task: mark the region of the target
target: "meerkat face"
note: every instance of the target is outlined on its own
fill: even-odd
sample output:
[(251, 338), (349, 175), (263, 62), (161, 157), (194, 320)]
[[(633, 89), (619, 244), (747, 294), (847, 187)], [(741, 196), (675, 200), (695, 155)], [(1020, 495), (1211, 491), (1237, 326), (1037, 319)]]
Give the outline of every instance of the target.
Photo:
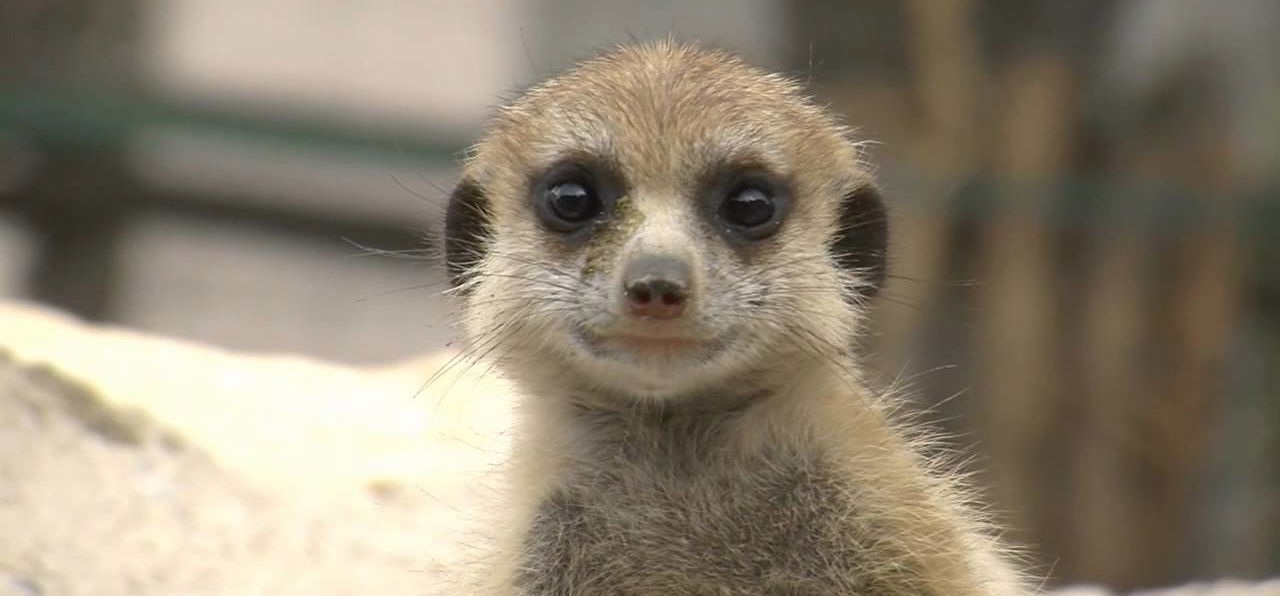
[(585, 63), (535, 88), (501, 112), (471, 158), (448, 206), (445, 243), (448, 270), (465, 303), (463, 320), (474, 350), (504, 359), (516, 373), (576, 382), (580, 389), (642, 398), (665, 399), (710, 393), (796, 365), (796, 358), (827, 358), (848, 348), (860, 322), (864, 302), (882, 282), (886, 233), (884, 208), (853, 143), (832, 117), (806, 100), (792, 83), (749, 66), (728, 55), (667, 42), (619, 50)]

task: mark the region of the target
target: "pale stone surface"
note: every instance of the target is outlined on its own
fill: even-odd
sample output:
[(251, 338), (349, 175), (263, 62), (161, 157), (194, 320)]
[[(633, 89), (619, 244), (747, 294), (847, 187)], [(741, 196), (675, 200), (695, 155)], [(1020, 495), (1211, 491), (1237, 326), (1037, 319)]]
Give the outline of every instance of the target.
[(501, 430), (508, 425), (501, 385), (448, 375), (415, 396), (423, 382), (452, 356), (443, 354), (390, 367), (357, 369), (289, 356), (247, 356), (121, 330), (89, 328), (55, 313), (13, 304), (0, 306), (0, 348), (10, 353), (0, 363), (0, 594), (67, 595), (271, 594), (326, 595), (365, 593), (420, 595), (436, 593), (471, 542), (467, 532), (478, 499), (485, 497), (489, 471), (505, 452)]

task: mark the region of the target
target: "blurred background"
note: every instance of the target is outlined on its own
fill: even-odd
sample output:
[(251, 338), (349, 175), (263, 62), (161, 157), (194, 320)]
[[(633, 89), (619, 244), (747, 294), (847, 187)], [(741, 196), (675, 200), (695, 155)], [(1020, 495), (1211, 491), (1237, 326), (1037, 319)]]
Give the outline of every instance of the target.
[(0, 4), (0, 297), (45, 302), (86, 318), (243, 350), (301, 353), (349, 363), (380, 363), (444, 346), (453, 340), (441, 271), (430, 259), (369, 256), (366, 247), (395, 251), (429, 249), (461, 153), (496, 104), (601, 47), (667, 35), (727, 47), (766, 67), (799, 77), (870, 140), (894, 217), (893, 274), (870, 337), (881, 382), (908, 382), (933, 419), (972, 452), (1011, 541), (1024, 546), (1050, 584), (1094, 582), (1132, 589), (1221, 576), (1252, 578), (1280, 574), (1280, 232), (1280, 12), (1272, 0), (873, 0), (632, 2), (569, 0), (7, 0)]

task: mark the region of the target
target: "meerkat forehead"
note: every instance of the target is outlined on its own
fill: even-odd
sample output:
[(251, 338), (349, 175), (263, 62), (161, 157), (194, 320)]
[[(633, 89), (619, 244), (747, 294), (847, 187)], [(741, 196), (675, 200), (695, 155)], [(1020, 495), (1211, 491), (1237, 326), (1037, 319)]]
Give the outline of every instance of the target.
[[(812, 174), (800, 182), (857, 184), (866, 182), (855, 145), (847, 140), (844, 128), (833, 117), (811, 103), (794, 83), (779, 75), (767, 73), (727, 53), (667, 41), (623, 48), (588, 61), (534, 88), (502, 111), (479, 149), (476, 163), (485, 163), (503, 172), (532, 175), (569, 156), (611, 162), (635, 185), (679, 186), (720, 165), (747, 163), (763, 167), (784, 178)], [(812, 180), (816, 175), (838, 173), (839, 180)]]

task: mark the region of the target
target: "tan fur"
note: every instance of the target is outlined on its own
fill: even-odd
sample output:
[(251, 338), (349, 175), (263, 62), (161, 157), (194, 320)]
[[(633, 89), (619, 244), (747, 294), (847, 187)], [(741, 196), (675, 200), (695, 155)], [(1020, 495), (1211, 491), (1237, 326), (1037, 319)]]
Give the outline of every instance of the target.
[[(833, 117), (804, 98), (792, 82), (757, 70), (728, 55), (667, 41), (613, 51), (538, 86), (502, 111), (466, 165), (463, 179), (483, 193), (488, 230), (480, 260), (465, 283), (464, 324), (476, 355), (495, 360), (522, 392), (503, 536), (479, 591), (488, 594), (1020, 594), (1025, 589), (955, 482), (922, 458), (916, 442), (889, 420), (893, 399), (866, 390), (850, 345), (866, 314), (856, 291), (870, 283), (862, 271), (840, 269), (831, 256), (830, 240), (839, 230), (841, 199), (872, 183), (856, 143)], [(724, 333), (731, 348), (704, 361), (614, 360), (584, 355), (567, 336), (566, 321), (596, 313), (605, 318), (617, 297), (617, 267), (630, 253), (660, 249), (693, 263), (694, 323), (708, 334)], [(690, 191), (709, 167), (726, 161), (757, 163), (786, 180), (794, 199), (779, 233), (745, 249), (728, 247), (701, 228)], [(578, 249), (542, 228), (529, 203), (530, 181), (557, 161), (573, 155), (607, 156), (630, 182), (613, 218)], [(747, 309), (746, 297), (768, 299)]]

